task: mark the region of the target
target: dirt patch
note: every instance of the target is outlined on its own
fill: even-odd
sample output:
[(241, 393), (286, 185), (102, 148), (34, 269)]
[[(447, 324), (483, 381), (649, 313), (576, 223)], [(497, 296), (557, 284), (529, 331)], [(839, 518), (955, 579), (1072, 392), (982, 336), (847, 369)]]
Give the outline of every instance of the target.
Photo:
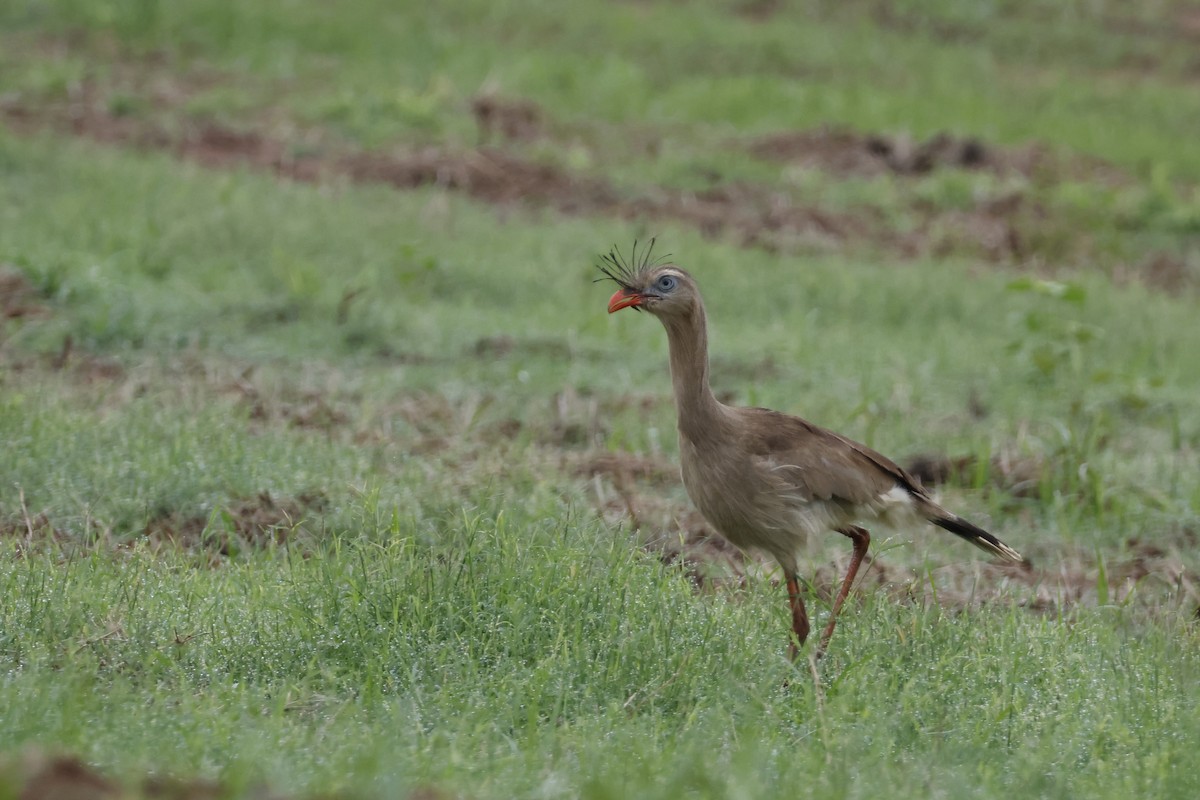
[(352, 417), (324, 392), (313, 390), (301, 390), (287, 387), (269, 395), (260, 390), (246, 375), (226, 385), (226, 391), (238, 397), (238, 403), (252, 421), (260, 423), (283, 423), (289, 427), (319, 431), (329, 434), (350, 424)]
[(950, 608), (979, 607), (1000, 599), (1015, 603), (1032, 611), (1053, 614), (1066, 613), (1077, 607), (1121, 607), (1153, 614), (1184, 609), (1200, 610), (1200, 587), (1176, 546), (1130, 540), (1119, 557), (1098, 560), (1094, 554), (1073, 550), (1059, 551), (1054, 559), (1042, 558), (1048, 566), (1026, 570), (1018, 566), (989, 563), (955, 564), (934, 569), (922, 576), (906, 569), (888, 589), (891, 593)]
[[(492, 205), (546, 207), (569, 215), (600, 214), (632, 220), (669, 220), (692, 226), (711, 237), (731, 235), (743, 246), (761, 246), (772, 250), (811, 249), (827, 250), (853, 244), (896, 245), (900, 239), (876, 212), (838, 213), (799, 203), (782, 191), (749, 183), (732, 183), (697, 191), (651, 186), (635, 195), (623, 194), (603, 178), (576, 174), (551, 163), (532, 161), (493, 146), (465, 150), (434, 146), (417, 150), (369, 151), (339, 151), (334, 148), (307, 147), (302, 151), (287, 142), (254, 130), (237, 130), (209, 121), (161, 123), (151, 118), (111, 113), (112, 101), (95, 83), (86, 83), (65, 103), (32, 104), (10, 99), (0, 105), (0, 112), (12, 128), (32, 134), (47, 127), (110, 144), (165, 151), (211, 168), (254, 167), (289, 179), (313, 181), (344, 177), (357, 182), (381, 183), (405, 190), (429, 186), (460, 192)], [(490, 101), (485, 102), (487, 125), (502, 128), (519, 104)], [(300, 136), (306, 142), (320, 136)]]
[[(265, 168), (292, 179), (311, 181), (320, 177), (322, 163), (318, 158), (293, 155), (285, 143), (253, 130), (240, 130), (213, 123), (204, 123), (186, 129), (179, 139), (172, 141), (165, 132), (157, 132), (131, 140), (125, 137), (126, 142), (153, 149), (171, 149), (178, 158), (195, 161), (209, 168), (226, 168), (243, 165)], [(86, 125), (104, 132), (110, 125), (112, 119), (106, 115), (99, 115), (92, 118)]]
[(1191, 286), (1195, 286), (1200, 278), (1200, 261), (1191, 264), (1188, 259), (1178, 254), (1169, 252), (1159, 252), (1150, 254), (1137, 264), (1119, 266), (1114, 272), (1114, 278), (1119, 281), (1138, 282), (1171, 293), (1179, 292)]
[(19, 549), (23, 550), (43, 543), (50, 542), (61, 545), (70, 541), (70, 536), (53, 525), (45, 513), (41, 513), (31, 516), (26, 512), (21, 519), (11, 519), (0, 522), (0, 539), (12, 539), (17, 541)]
[(31, 751), (23, 757), (18, 765), (4, 764), (3, 773), (18, 772), (20, 789), (19, 800), (101, 800), (120, 797), (122, 793), (119, 785), (100, 774), (75, 757), (71, 756), (48, 757)]
[[(385, 184), (401, 190), (431, 187), (461, 193), (499, 208), (547, 208), (563, 214), (618, 217), (632, 222), (671, 221), (744, 246), (785, 253), (851, 250), (887, 253), (891, 259), (959, 255), (1000, 263), (1056, 264), (1078, 262), (1088, 252), (1091, 240), (1068, 227), (1028, 192), (1021, 190), (971, 201), (970, 207), (945, 208), (913, 196), (899, 213), (867, 204), (837, 211), (804, 201), (788, 188), (741, 181), (694, 190), (663, 186), (618, 187), (602, 176), (578, 173), (550, 161), (529, 158), (505, 146), (548, 136), (546, 114), (531, 101), (483, 94), (470, 104), (482, 144), (474, 148), (443, 146), (358, 150), (319, 127), (300, 129), (262, 112), (254, 126), (241, 128), (183, 116), (183, 102), (189, 95), (186, 78), (168, 80), (169, 91), (154, 90), (149, 78), (126, 65), (121, 90), (89, 78), (60, 98), (24, 98), (19, 94), (0, 99), (0, 115), (12, 129), (32, 135), (48, 128), (114, 145), (164, 151), (213, 169), (252, 168), (308, 183), (341, 180)], [(944, 168), (1022, 175), (1043, 184), (1064, 178), (1127, 184), (1115, 168), (1093, 159), (1055, 154), (1046, 146), (1000, 147), (973, 137), (941, 133), (919, 142), (906, 135), (871, 134), (828, 126), (734, 142), (763, 159), (812, 167), (837, 176), (920, 175)], [(338, 306), (338, 321), (345, 321), (356, 294), (350, 290)], [(1148, 273), (1170, 282), (1171, 264), (1149, 267)], [(286, 131), (275, 137), (267, 130)]]
[(41, 301), (40, 293), (26, 275), (12, 264), (0, 263), (0, 320), (16, 319), (28, 317), (48, 316), (49, 310)]
[(1005, 171), (1012, 169), (1028, 173), (1040, 155), (1034, 148), (1021, 153), (1004, 151), (973, 137), (958, 137), (948, 133), (939, 133), (924, 141), (916, 141), (906, 135), (863, 134), (845, 128), (824, 126), (812, 130), (778, 133), (752, 139), (746, 146), (750, 153), (760, 158), (818, 169), (837, 175), (872, 176), (890, 173), (904, 175), (924, 174), (941, 168)]
[(258, 549), (305, 539), (314, 540), (320, 532), (320, 517), (329, 504), (325, 495), (319, 492), (303, 493), (295, 497), (275, 497), (264, 491), (255, 496), (237, 499), (207, 514), (162, 510), (145, 523), (139, 535), (131, 539), (116, 540), (109, 529), (90, 519), (84, 534), (71, 534), (57, 527), (45, 512), (34, 514), (24, 509), (24, 497), (21, 498), (22, 512), (19, 518), (0, 520), (0, 539), (16, 539), (18, 552), (43, 548), (130, 548), (144, 542), (155, 548), (168, 547), (202, 555), (210, 565), (246, 549)]
[(892, 134), (856, 131), (847, 127), (826, 125), (811, 129), (770, 134), (734, 143), (760, 159), (823, 171), (836, 177), (872, 178), (884, 175), (917, 176), (948, 169), (985, 172), (997, 175), (1020, 175), (1032, 181), (1048, 183), (1067, 178), (1097, 182), (1108, 185), (1122, 185), (1129, 182), (1129, 177), (1116, 167), (1097, 158), (1076, 154), (1055, 153), (1048, 145), (1033, 142), (1018, 146), (1003, 146), (986, 142), (975, 136), (963, 136), (943, 131), (919, 141), (907, 133)]
[[(679, 470), (674, 464), (659, 458), (616, 452), (604, 452), (585, 456), (576, 463), (573, 468), (574, 473), (582, 477), (593, 479), (604, 478), (611, 482), (619, 492), (632, 492), (636, 484), (659, 488), (680, 485)], [(630, 512), (637, 526), (637, 514)]]
[(927, 207), (923, 209), (921, 220), (916, 228), (904, 241), (907, 253), (941, 257), (966, 252), (991, 261), (1022, 261), (1039, 250), (1037, 232), (1040, 221), (1046, 218), (1045, 210), (1030, 202), (1023, 194), (1011, 194), (1006, 197), (985, 201), (968, 210), (941, 211)]
[(864, 210), (854, 214), (833, 212), (797, 202), (784, 192), (745, 182), (733, 182), (694, 192), (666, 189), (657, 189), (622, 206), (618, 214), (630, 220), (664, 218), (688, 224), (711, 238), (730, 234), (743, 246), (757, 246), (773, 251), (803, 249), (808, 250), (833, 250), (852, 242), (885, 243), (893, 238), (881, 218), (871, 210)]
[(480, 141), (485, 142), (499, 138), (511, 141), (529, 141), (537, 139), (541, 135), (544, 122), (544, 115), (539, 105), (527, 99), (503, 98), (490, 94), (476, 96), (471, 102), (471, 110), (479, 132)]
[(59, 351), (49, 358), (50, 366), (56, 370), (69, 370), (77, 378), (88, 384), (100, 382), (112, 382), (125, 379), (127, 374), (124, 365), (116, 359), (83, 352), (76, 352), (73, 338), (69, 333), (64, 339)]
[(319, 492), (305, 493), (293, 498), (276, 498), (264, 491), (253, 497), (239, 499), (213, 513), (197, 515), (170, 511), (158, 514), (145, 524), (141, 538), (154, 544), (165, 543), (185, 550), (208, 553), (214, 556), (231, 556), (244, 549), (255, 549), (282, 544), (298, 536), (314, 534), (312, 524), (327, 505), (327, 498)]
[(111, 384), (127, 379), (126, 367), (117, 359), (79, 351), (74, 345), (73, 337), (67, 334), (57, 352), (49, 352), (31, 356), (12, 353), (0, 350), (0, 367), (15, 375), (52, 372), (65, 374), (84, 385), (89, 386), (106, 383)]
[[(128, 779), (118, 782), (90, 766), (76, 756), (65, 754), (51, 755), (35, 748), (29, 748), (19, 755), (0, 758), (0, 787), (20, 800), (119, 800), (123, 798), (141, 798), (145, 800), (213, 800), (231, 796), (231, 789), (213, 781), (199, 779), (189, 780), (157, 776)], [(260, 786), (237, 795), (254, 800), (286, 800), (291, 797)], [(408, 800), (440, 800), (450, 796), (433, 787), (423, 787), (407, 795)], [(327, 800), (349, 795), (320, 795)]]
[(71, 541), (71, 537), (56, 527), (45, 513), (32, 514), (27, 506), (24, 492), (21, 488), (19, 495), (20, 516), (14, 519), (0, 520), (0, 540), (7, 539), (15, 540), (17, 553), (42, 547), (48, 543), (57, 546), (65, 545)]
[[(77, 86), (61, 101), (34, 104), (8, 98), (0, 102), (0, 113), (11, 127), (18, 132), (35, 133), (47, 127), (106, 144), (135, 147), (140, 149), (169, 151), (179, 158), (195, 161), (207, 167), (224, 168), (240, 165), (267, 167), (284, 176), (301, 180), (315, 180), (319, 175), (320, 161), (314, 158), (292, 157), (284, 143), (252, 130), (243, 131), (206, 121), (196, 121), (180, 126), (158, 121), (157, 116), (121, 112), (120, 93), (87, 79)], [(188, 91), (182, 90), (170, 96), (157, 96), (149, 105), (159, 111), (171, 113), (173, 105), (187, 99)]]
[(464, 192), (474, 198), (491, 204), (510, 204), (521, 203), (550, 207), (567, 214), (597, 213), (616, 209), (620, 203), (617, 191), (606, 182), (600, 179), (574, 175), (551, 164), (532, 162), (498, 149), (488, 148), (457, 152), (437, 147), (431, 147), (417, 152), (407, 153), (360, 152), (340, 157), (335, 162), (336, 170), (359, 182), (379, 182), (403, 189), (431, 186)]

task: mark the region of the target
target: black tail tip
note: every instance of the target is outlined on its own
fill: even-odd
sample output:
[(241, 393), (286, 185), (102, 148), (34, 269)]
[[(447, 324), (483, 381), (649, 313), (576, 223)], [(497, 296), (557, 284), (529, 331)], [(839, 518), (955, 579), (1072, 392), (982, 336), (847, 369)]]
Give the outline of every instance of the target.
[(1015, 550), (990, 533), (957, 516), (932, 519), (934, 524), (965, 539), (981, 549), (1007, 561), (1021, 565), (1028, 569), (1032, 568), (1031, 562)]

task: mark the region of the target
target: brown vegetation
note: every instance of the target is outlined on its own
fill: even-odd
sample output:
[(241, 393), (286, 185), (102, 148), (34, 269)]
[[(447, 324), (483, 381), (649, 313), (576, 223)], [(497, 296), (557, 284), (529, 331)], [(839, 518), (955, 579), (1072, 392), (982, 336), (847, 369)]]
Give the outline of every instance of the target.
[[(17, 757), (10, 756), (0, 759), (0, 795), (25, 800), (151, 800), (213, 800), (233, 796), (230, 788), (214, 781), (199, 779), (187, 780), (155, 775), (129, 777), (118, 781), (105, 775), (76, 756), (64, 754), (52, 755), (30, 748)], [(260, 786), (236, 795), (251, 800), (287, 800), (291, 797)], [(405, 796), (410, 800), (440, 800), (451, 796), (433, 787), (420, 787)], [(326, 800), (333, 800), (344, 795), (321, 795)]]
[(285, 543), (299, 534), (313, 534), (310, 526), (319, 521), (327, 502), (322, 493), (305, 493), (293, 498), (276, 498), (264, 490), (255, 496), (238, 499), (210, 514), (199, 514), (171, 511), (160, 513), (147, 522), (142, 532), (142, 539), (156, 545), (165, 543), (194, 552), (203, 552), (218, 556), (230, 556), (244, 548), (257, 548)]
[(39, 293), (24, 272), (10, 264), (0, 263), (0, 321), (30, 317), (46, 316), (50, 311), (42, 302)]
[[(0, 104), (0, 114), (14, 130), (32, 133), (49, 128), (110, 144), (165, 151), (212, 168), (249, 167), (301, 181), (349, 180), (385, 184), (404, 190), (434, 185), (493, 205), (549, 208), (564, 214), (608, 215), (638, 221), (664, 220), (691, 226), (712, 237), (729, 237), (741, 245), (789, 251), (873, 248), (904, 257), (960, 253), (991, 261), (1022, 262), (1039, 253), (1051, 260), (1070, 255), (1073, 244), (1052, 233), (1046, 211), (1022, 192), (983, 198), (967, 209), (945, 209), (914, 199), (904, 226), (868, 207), (837, 211), (800, 201), (786, 189), (742, 181), (723, 182), (699, 191), (658, 185), (623, 191), (601, 176), (575, 173), (549, 161), (530, 159), (505, 146), (546, 136), (546, 113), (532, 101), (482, 94), (470, 106), (484, 145), (473, 148), (434, 146), (364, 150), (337, 143), (319, 128), (274, 137), (252, 123), (238, 129), (211, 120), (177, 119), (190, 92), (184, 79), (169, 81), (169, 92), (127, 64), (124, 83), (149, 95), (147, 114), (123, 113), (116, 90), (87, 79), (62, 100), (10, 97)], [(819, 169), (834, 176), (920, 175), (937, 169), (982, 170), (1048, 180), (1063, 175), (1106, 181), (1121, 180), (1116, 170), (1093, 160), (1055, 156), (1038, 144), (1006, 149), (975, 138), (940, 133), (926, 140), (822, 126), (812, 130), (784, 132), (736, 143), (760, 158)]]
[(98, 547), (128, 548), (144, 544), (154, 548), (168, 547), (201, 556), (203, 564), (214, 565), (244, 549), (254, 549), (284, 544), (300, 538), (315, 539), (328, 500), (319, 492), (303, 493), (296, 497), (274, 497), (264, 490), (255, 496), (236, 499), (208, 513), (178, 510), (162, 510), (145, 523), (139, 535), (132, 538), (114, 538), (111, 532), (93, 522), (85, 537), (62, 530), (43, 512), (32, 514), (22, 506), (22, 514), (17, 518), (0, 521), (0, 539), (16, 539), (20, 552), (48, 546), (72, 549)]
[(986, 144), (976, 137), (958, 137), (946, 132), (938, 133), (924, 141), (916, 141), (906, 135), (864, 134), (845, 128), (822, 126), (815, 129), (766, 135), (749, 141), (747, 149), (757, 157), (822, 170), (838, 176), (875, 176), (885, 174), (911, 175), (928, 173), (936, 169), (950, 168), (988, 171), (1000, 173), (1014, 172), (1029, 176), (1047, 164), (1048, 154), (1044, 148), (1033, 146), (1008, 150)]

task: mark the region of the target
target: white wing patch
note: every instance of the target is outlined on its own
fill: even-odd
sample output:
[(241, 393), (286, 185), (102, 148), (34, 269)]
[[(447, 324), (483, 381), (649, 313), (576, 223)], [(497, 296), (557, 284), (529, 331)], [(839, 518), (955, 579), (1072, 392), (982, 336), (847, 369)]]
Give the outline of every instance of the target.
[(861, 516), (865, 519), (875, 519), (888, 526), (902, 526), (915, 523), (918, 519), (917, 508), (913, 495), (902, 486), (896, 485), (889, 491), (877, 497), (871, 505), (860, 510)]

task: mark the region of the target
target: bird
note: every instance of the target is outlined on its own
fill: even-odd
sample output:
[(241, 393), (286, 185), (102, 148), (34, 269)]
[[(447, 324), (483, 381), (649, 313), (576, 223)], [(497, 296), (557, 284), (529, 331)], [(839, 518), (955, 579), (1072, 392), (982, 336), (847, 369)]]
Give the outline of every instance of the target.
[(698, 284), (691, 274), (665, 258), (653, 258), (654, 239), (639, 256), (636, 241), (628, 259), (615, 246), (596, 264), (603, 277), (619, 285), (608, 301), (608, 314), (627, 308), (649, 313), (663, 324), (668, 338), (670, 375), (676, 411), (681, 478), (689, 498), (714, 529), (741, 551), (760, 551), (774, 558), (782, 569), (791, 613), (790, 657), (795, 661), (811, 630), (799, 580), (797, 552), (806, 539), (832, 531), (851, 539), (852, 555), (815, 653), (818, 660), (825, 653), (841, 610), (872, 540), (866, 526), (881, 523), (890, 528), (925, 521), (953, 533), (999, 559), (1028, 566), (1026, 558), (992, 534), (942, 507), (917, 480), (894, 462), (865, 445), (799, 417), (764, 408), (729, 406), (717, 400), (710, 385), (707, 317)]

